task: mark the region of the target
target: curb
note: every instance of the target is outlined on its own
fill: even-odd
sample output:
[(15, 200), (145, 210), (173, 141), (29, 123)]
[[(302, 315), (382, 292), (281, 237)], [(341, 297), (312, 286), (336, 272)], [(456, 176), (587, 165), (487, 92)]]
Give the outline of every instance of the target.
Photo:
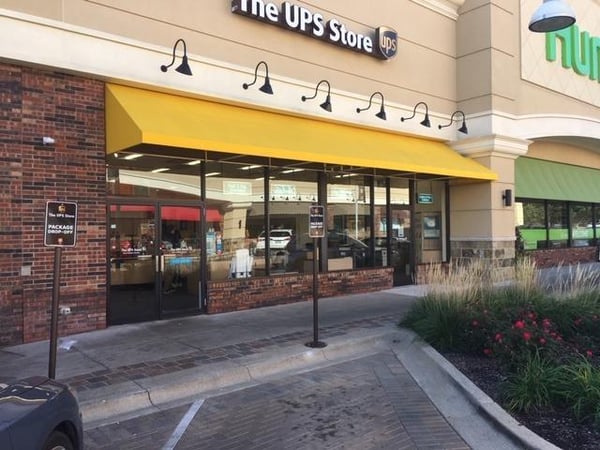
[[(408, 369), (409, 365), (407, 358), (409, 351), (418, 351), (434, 366), (438, 368), (440, 373), (448, 380), (484, 419), (516, 445), (520, 449), (543, 450), (560, 450), (560, 448), (545, 440), (521, 424), (463, 374), (432, 347), (423, 341), (413, 332), (402, 328), (402, 337), (399, 342), (401, 348), (393, 351)], [(435, 403), (434, 396), (430, 395), (430, 388), (421, 380), (412, 375), (421, 387)]]
[(198, 367), (100, 388), (78, 394), (80, 408), (86, 428), (96, 426), (119, 417), (124, 417), (137, 411), (158, 408), (162, 405), (173, 404), (197, 396), (211, 397), (226, 390), (247, 387), (287, 373), (307, 371), (348, 360), (356, 359), (378, 351), (389, 345), (399, 332), (397, 326), (393, 325), (375, 330), (363, 330), (346, 335), (337, 336), (327, 339), (327, 348), (310, 348), (301, 343), (267, 353), (257, 354), (231, 361), (213, 363), (205, 367)]

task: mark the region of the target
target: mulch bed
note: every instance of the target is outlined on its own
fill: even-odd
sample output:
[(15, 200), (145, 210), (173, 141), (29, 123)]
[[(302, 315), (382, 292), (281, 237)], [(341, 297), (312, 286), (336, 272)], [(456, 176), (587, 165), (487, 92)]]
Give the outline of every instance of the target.
[[(580, 423), (563, 412), (557, 411), (550, 411), (537, 414), (512, 414), (518, 421), (543, 438), (564, 450), (598, 450), (600, 446), (600, 430), (591, 423)], [(443, 353), (443, 356), (491, 398), (501, 405), (501, 384), (505, 379), (498, 365), (497, 361), (492, 358), (452, 353)]]

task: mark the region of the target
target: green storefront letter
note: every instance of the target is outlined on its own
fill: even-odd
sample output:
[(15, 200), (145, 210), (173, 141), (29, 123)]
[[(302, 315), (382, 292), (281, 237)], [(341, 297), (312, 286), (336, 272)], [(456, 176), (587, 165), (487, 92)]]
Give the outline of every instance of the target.
[(578, 26), (574, 25), (570, 27), (559, 31), (546, 33), (546, 60), (554, 62), (557, 58), (557, 51), (558, 43), (560, 43), (561, 55), (561, 66), (567, 69), (572, 69), (578, 74), (600, 82), (600, 37), (591, 37), (587, 31), (580, 32)]

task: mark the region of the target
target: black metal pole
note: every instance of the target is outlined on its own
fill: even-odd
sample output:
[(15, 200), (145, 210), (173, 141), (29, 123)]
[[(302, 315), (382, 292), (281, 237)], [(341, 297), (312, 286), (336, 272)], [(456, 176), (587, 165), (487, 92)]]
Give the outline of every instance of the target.
[(313, 238), (313, 287), (312, 291), (313, 297), (313, 343), (317, 343), (319, 341), (318, 337), (318, 282), (317, 259), (317, 238)]
[(319, 341), (318, 298), (318, 269), (317, 271), (318, 263), (317, 259), (318, 253), (318, 238), (313, 238), (313, 290), (313, 341), (306, 344), (308, 346), (314, 348), (322, 348), (327, 346), (327, 344), (323, 342)]
[(48, 377), (55, 380), (58, 331), (58, 313), (59, 303), (60, 281), (60, 271), (62, 251), (62, 247), (55, 247), (54, 266), (53, 294), (52, 299), (50, 339)]

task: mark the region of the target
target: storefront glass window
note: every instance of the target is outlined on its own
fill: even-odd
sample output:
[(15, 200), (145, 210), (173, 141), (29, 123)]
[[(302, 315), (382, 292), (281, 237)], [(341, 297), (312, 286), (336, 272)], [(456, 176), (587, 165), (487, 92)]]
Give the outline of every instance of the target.
[[(271, 274), (294, 272), (302, 273), (312, 271), (312, 240), (309, 236), (309, 207), (317, 201), (317, 172), (291, 167), (270, 168), (269, 196), (270, 202), (269, 208), (270, 238), (270, 256), (269, 261)], [(267, 234), (261, 226), (256, 252), (259, 256), (264, 254)]]
[(189, 164), (194, 160), (187, 160), (183, 159), (177, 160), (165, 157), (135, 153), (123, 153), (116, 155), (108, 156), (107, 179), (107, 193), (110, 195), (172, 201), (181, 200), (198, 200), (200, 196), (200, 177), (199, 166), (195, 164)]
[(394, 268), (394, 285), (407, 284), (412, 282), (413, 267), (410, 259), (411, 249), (413, 242), (413, 238), (411, 232), (411, 211), (410, 200), (409, 179), (393, 178), (390, 181), (391, 218), (391, 237), (392, 235), (390, 263)]
[(327, 213), (328, 267), (330, 271), (337, 270), (347, 270), (370, 266), (369, 247), (365, 241), (370, 237), (372, 219), (370, 215), (369, 178), (355, 173), (343, 173), (329, 174), (327, 190), (328, 209)]
[(258, 240), (258, 235), (262, 229), (264, 209), (263, 167), (258, 165), (228, 164), (208, 161), (206, 165), (206, 242), (209, 279), (213, 281), (231, 278), (242, 278), (253, 276), (255, 271), (264, 271), (264, 256), (260, 258), (255, 257), (255, 250)]
[(568, 215), (567, 204), (564, 202), (548, 202), (548, 212), (549, 234), (549, 246), (553, 248), (568, 247)]
[[(374, 190), (374, 238), (374, 253), (375, 257), (374, 262), (374, 266), (388, 266), (390, 262), (388, 251), (387, 238), (387, 228), (386, 185), (385, 178), (376, 176)], [(367, 236), (363, 242), (370, 246), (371, 236)], [(369, 247), (369, 252), (372, 250)]]
[(594, 239), (594, 232), (593, 221), (592, 204), (577, 204), (575, 203), (570, 205), (571, 232), (572, 246), (576, 247), (593, 245)]
[(415, 206), (415, 210), (416, 218), (415, 222), (416, 228), (415, 232), (416, 258), (418, 263), (432, 263), (443, 262), (445, 259), (445, 226), (444, 220), (445, 214), (445, 192), (446, 184), (441, 181), (417, 181), (416, 186), (416, 191), (417, 202)]
[(524, 200), (516, 203), (517, 217), (522, 217), (519, 221), (519, 228), (524, 250), (533, 250), (547, 247), (547, 236), (544, 201), (536, 201)]
[(515, 210), (518, 230), (524, 250), (531, 250), (547, 248), (579, 247), (595, 245), (599, 226), (594, 227), (594, 209), (595, 205), (591, 204), (536, 200), (517, 199)]

